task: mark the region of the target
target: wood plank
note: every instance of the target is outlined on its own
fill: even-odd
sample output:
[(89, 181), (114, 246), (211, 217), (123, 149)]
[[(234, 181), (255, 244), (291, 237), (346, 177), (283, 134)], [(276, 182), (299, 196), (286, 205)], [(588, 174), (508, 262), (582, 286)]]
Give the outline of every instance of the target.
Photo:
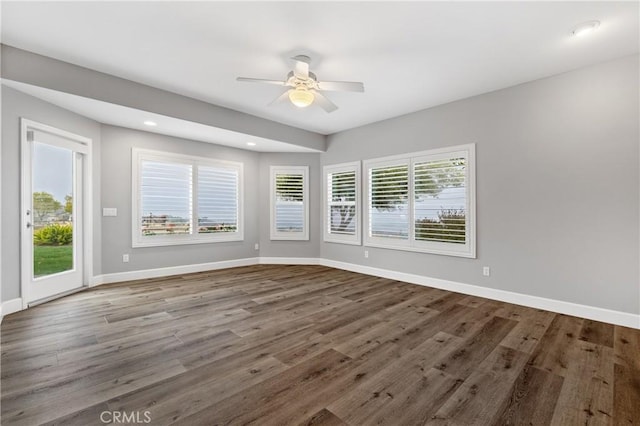
[(89, 387), (71, 392), (57, 393), (40, 393), (38, 398), (28, 405), (4, 407), (3, 402), (3, 425), (6, 421), (19, 425), (30, 425), (42, 423), (48, 419), (66, 416), (106, 400), (120, 393), (126, 393), (143, 387), (150, 383), (185, 372), (186, 370), (177, 360), (163, 365), (157, 364), (145, 369), (123, 376), (116, 375), (109, 380)]
[[(219, 374), (213, 375), (211, 371), (211, 364), (207, 364), (195, 370), (189, 371), (200, 373), (191, 386), (177, 387), (174, 381), (170, 379), (163, 382), (162, 388), (166, 389), (168, 385), (182, 390), (180, 392), (162, 393), (163, 398), (148, 398), (148, 392), (138, 392), (132, 393), (133, 399), (125, 402), (122, 397), (117, 404), (109, 403), (110, 407), (119, 411), (139, 411), (138, 407), (145, 406), (154, 424), (170, 424), (185, 418), (215, 402), (220, 401), (229, 396), (259, 384), (263, 381), (286, 371), (286, 366), (272, 357), (267, 356), (256, 359), (240, 368), (230, 368), (223, 372), (216, 368)], [(229, 367), (234, 364), (226, 363)], [(141, 399), (143, 395), (147, 397)]]
[(372, 375), (362, 377), (359, 384), (350, 391), (344, 394), (328, 407), (331, 411), (350, 424), (384, 424), (393, 421), (399, 424), (417, 424), (429, 418), (432, 414), (453, 392), (461, 382), (448, 374), (431, 368), (440, 360), (456, 349), (461, 343), (463, 339), (444, 333), (439, 333), (414, 350)]
[(336, 344), (334, 348), (343, 353), (355, 358), (371, 350), (375, 347), (389, 341), (396, 343), (400, 342), (402, 337), (406, 331), (423, 323), (424, 321), (437, 315), (438, 311), (432, 310), (420, 313), (412, 310), (408, 310), (401, 314), (397, 314), (378, 323), (377, 326), (360, 333), (352, 338)]
[(502, 411), (493, 423), (495, 426), (520, 425), (526, 424), (543, 425), (550, 424), (561, 388), (563, 384), (563, 378), (538, 368), (526, 366), (521, 372)]
[(533, 353), (533, 352), (548, 329), (556, 314), (545, 311), (530, 310), (520, 317), (521, 318), (518, 323), (510, 333), (505, 338), (500, 344), (526, 353)]
[(614, 325), (591, 320), (585, 320), (579, 338), (584, 341), (613, 348), (614, 329)]
[(391, 342), (387, 342), (374, 348), (355, 359), (350, 359), (341, 366), (332, 371), (321, 380), (310, 387), (309, 392), (299, 394), (292, 398), (288, 398), (286, 409), (276, 410), (266, 413), (260, 420), (261, 424), (270, 424), (279, 425), (298, 422), (298, 419), (305, 418), (313, 413), (339, 399), (342, 395), (355, 386), (363, 379), (371, 376), (401, 357), (401, 352), (398, 347)]
[[(454, 323), (449, 324), (441, 330), (460, 337), (468, 337), (474, 334), (484, 326), (489, 321), (495, 316), (494, 314), (501, 304), (499, 302), (491, 301), (482, 301), (484, 302), (469, 310), (467, 314)], [(469, 307), (468, 304), (463, 304), (461, 305)]]
[(490, 321), (485, 324), (476, 334), (467, 339), (463, 345), (453, 353), (434, 367), (457, 378), (466, 379), (476, 366), (487, 357), (513, 328), (517, 324), (513, 321), (498, 317), (493, 317)]
[(614, 353), (616, 363), (620, 364), (629, 368), (636, 374), (640, 375), (640, 347), (640, 333), (638, 330), (620, 326), (615, 326), (614, 335)]
[(534, 366), (564, 377), (569, 374), (568, 369), (571, 363), (570, 353), (571, 349), (577, 344), (584, 320), (579, 318), (562, 315), (556, 315), (534, 351), (530, 360), (530, 365)]
[(302, 395), (310, 391), (315, 383), (351, 359), (350, 358), (333, 350), (329, 350), (305, 362), (290, 368), (283, 373), (267, 380), (242, 392), (233, 395), (219, 402), (210, 405), (181, 420), (185, 424), (227, 424), (231, 423), (239, 424), (262, 423), (266, 415), (276, 410), (282, 410), (295, 395)]
[(611, 348), (579, 340), (569, 351), (568, 356), (571, 361), (560, 392), (551, 424), (555, 425), (580, 424), (599, 424), (606, 425), (610, 424), (613, 417), (614, 365), (613, 351)]
[(436, 316), (428, 315), (426, 319), (415, 325), (406, 329), (400, 336), (395, 337), (396, 343), (405, 349), (412, 350), (444, 329), (450, 329), (462, 321), (464, 317), (470, 314), (474, 308), (468, 308), (464, 306), (456, 304), (450, 304), (448, 308), (440, 312)]
[(383, 292), (371, 296), (358, 299), (351, 304), (345, 305), (345, 309), (339, 317), (325, 322), (315, 329), (319, 332), (324, 334), (348, 324), (360, 318), (374, 313), (379, 310), (387, 308), (403, 302), (409, 299), (415, 293), (416, 289), (406, 289), (400, 290), (392, 289), (388, 289)]
[(106, 410), (151, 412), (153, 424), (209, 424), (216, 423), (341, 425), (468, 424), (637, 424), (640, 417), (640, 331), (530, 308), (320, 266), (298, 265), (258, 265), (105, 285), (7, 316), (0, 327), (1, 355), (0, 421), (3, 425), (38, 424), (84, 425), (101, 424), (99, 414)]
[(636, 425), (640, 424), (640, 376), (636, 371), (632, 371), (629, 367), (618, 364), (614, 364), (614, 394), (613, 399), (614, 403), (613, 410), (613, 419), (616, 419), (616, 424), (625, 425)]
[(616, 326), (614, 330), (614, 355), (615, 359), (614, 372), (614, 418), (618, 424), (631, 425), (640, 425), (640, 331), (626, 327)]
[(451, 423), (464, 424), (492, 424), (496, 416), (504, 405), (511, 391), (512, 386), (528, 359), (528, 355), (510, 348), (499, 346), (484, 360), (478, 366), (447, 401), (436, 413), (430, 423), (435, 424), (447, 424)]
[(298, 426), (347, 426), (347, 424), (330, 411), (326, 409), (323, 409), (312, 415), (309, 419), (307, 419), (302, 421)]

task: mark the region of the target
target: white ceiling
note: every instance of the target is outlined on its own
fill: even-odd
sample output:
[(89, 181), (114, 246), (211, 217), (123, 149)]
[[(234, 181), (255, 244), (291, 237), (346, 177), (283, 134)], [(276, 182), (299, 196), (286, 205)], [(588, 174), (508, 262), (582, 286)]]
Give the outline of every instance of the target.
[[(328, 134), (357, 126), (631, 54), (639, 52), (639, 2), (629, 2), (307, 2), (31, 2), (2, 2), (2, 43), (304, 129)], [(313, 60), (311, 67), (320, 80), (364, 81), (366, 93), (331, 93), (327, 95), (341, 108), (330, 115), (317, 108), (298, 109), (288, 104), (270, 108), (266, 105), (281, 93), (279, 87), (235, 82), (236, 76), (283, 79), (292, 66), (290, 56), (307, 53)], [(597, 32), (585, 38), (569, 37), (569, 30), (578, 23), (596, 19), (603, 22)]]

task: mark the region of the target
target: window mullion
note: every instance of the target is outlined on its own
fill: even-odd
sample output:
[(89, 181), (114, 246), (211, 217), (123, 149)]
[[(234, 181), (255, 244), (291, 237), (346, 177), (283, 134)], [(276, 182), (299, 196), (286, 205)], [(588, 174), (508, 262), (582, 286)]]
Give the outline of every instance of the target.
[(409, 238), (409, 245), (414, 247), (415, 243), (415, 213), (414, 209), (415, 205), (415, 192), (414, 171), (415, 161), (413, 158), (409, 160), (408, 167), (408, 193), (409, 201), (408, 206), (409, 212), (409, 230), (408, 234)]
[(198, 226), (199, 218), (198, 207), (198, 167), (197, 163), (193, 163), (191, 167), (192, 167), (191, 180), (191, 195), (192, 199), (191, 206), (192, 204), (191, 221), (191, 235), (195, 237), (199, 237)]

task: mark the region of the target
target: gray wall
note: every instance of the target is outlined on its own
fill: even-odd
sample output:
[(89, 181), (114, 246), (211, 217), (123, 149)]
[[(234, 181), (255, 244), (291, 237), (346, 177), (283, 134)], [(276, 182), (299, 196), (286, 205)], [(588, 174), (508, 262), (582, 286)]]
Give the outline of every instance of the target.
[[(320, 154), (264, 153), (260, 155), (259, 209), (258, 214), (260, 223), (260, 256), (267, 257), (319, 257), (320, 251), (321, 211)], [(288, 166), (292, 165), (301, 166), (309, 165), (309, 241), (270, 241), (270, 169), (270, 165), (281, 166)]]
[[(210, 144), (106, 125), (102, 125), (102, 207), (115, 207), (119, 210), (117, 217), (103, 217), (103, 250), (102, 255), (103, 273), (110, 273), (140, 270), (253, 257), (258, 256), (258, 251), (254, 250), (254, 244), (259, 241), (258, 224), (258, 185), (259, 153)], [(131, 147), (142, 148), (240, 162), (244, 163), (244, 241), (157, 247), (131, 248), (132, 243), (131, 226), (132, 220), (131, 199)], [(126, 253), (130, 253), (130, 263), (123, 263), (121, 256)]]
[(101, 270), (101, 232), (99, 207), (100, 203), (100, 124), (91, 120), (6, 87), (2, 89), (2, 153), (1, 157), (2, 189), (2, 272), (2, 301), (20, 297), (20, 223), (21, 219), (20, 194), (20, 171), (21, 167), (20, 144), (20, 118), (25, 118), (91, 138), (93, 145), (93, 169), (94, 219), (93, 250), (94, 274), (99, 274)]
[(43, 56), (2, 44), (1, 49), (2, 62), (1, 69), (3, 78), (121, 105), (221, 128), (324, 151), (326, 144), (325, 136), (320, 134), (293, 127), (170, 92)]
[[(110, 273), (260, 256), (267, 257), (321, 257), (633, 313), (640, 312), (639, 265), (639, 160), (638, 55), (590, 67), (335, 134), (329, 137), (328, 150), (325, 154), (262, 154), (99, 124), (11, 89), (4, 89), (2, 103), (2, 301), (19, 297), (19, 125), (22, 116), (93, 138), (94, 146), (95, 202), (94, 273)], [(477, 143), (477, 260), (372, 248), (368, 259), (363, 258), (364, 247), (321, 242), (321, 165), (345, 162), (473, 142)], [(239, 161), (245, 163), (245, 241), (239, 242), (131, 249), (131, 146)], [(310, 169), (310, 241), (269, 241), (269, 165), (308, 165)], [(118, 217), (101, 217), (101, 207), (118, 207)], [(484, 265), (492, 267), (491, 278), (480, 274)], [(130, 253), (130, 263), (122, 263), (123, 253)], [(254, 250), (254, 243), (260, 242), (260, 252)]]
[[(633, 56), (429, 109), (329, 136), (327, 152), (320, 157), (323, 165), (475, 142), (477, 151), (477, 259), (472, 259), (371, 248), (367, 259), (362, 255), (365, 248), (321, 242), (321, 257), (554, 299), (633, 313), (639, 313), (639, 159), (638, 56)], [(481, 276), (484, 265), (491, 266), (492, 277)]]

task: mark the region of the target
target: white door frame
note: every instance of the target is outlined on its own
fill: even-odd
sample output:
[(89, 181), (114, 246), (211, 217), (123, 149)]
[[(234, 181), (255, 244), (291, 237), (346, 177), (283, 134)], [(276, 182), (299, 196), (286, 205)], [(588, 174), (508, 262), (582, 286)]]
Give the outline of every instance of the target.
[(26, 183), (31, 181), (31, 167), (25, 167), (25, 160), (31, 161), (30, 145), (27, 134), (27, 130), (37, 130), (61, 137), (82, 144), (85, 148), (81, 179), (82, 183), (83, 212), (82, 216), (83, 242), (82, 257), (83, 266), (82, 287), (89, 287), (93, 273), (93, 219), (92, 178), (93, 174), (92, 159), (92, 139), (21, 117), (20, 122), (21, 129), (20, 138), (22, 160), (21, 171), (21, 221), (20, 225), (21, 245), (21, 290), (22, 308), (26, 309), (30, 302), (30, 285), (31, 277), (24, 264), (24, 259), (30, 259), (32, 254), (27, 251), (31, 249), (31, 233), (26, 231), (28, 222), (32, 220), (26, 213), (31, 207), (31, 187), (26, 188)]

